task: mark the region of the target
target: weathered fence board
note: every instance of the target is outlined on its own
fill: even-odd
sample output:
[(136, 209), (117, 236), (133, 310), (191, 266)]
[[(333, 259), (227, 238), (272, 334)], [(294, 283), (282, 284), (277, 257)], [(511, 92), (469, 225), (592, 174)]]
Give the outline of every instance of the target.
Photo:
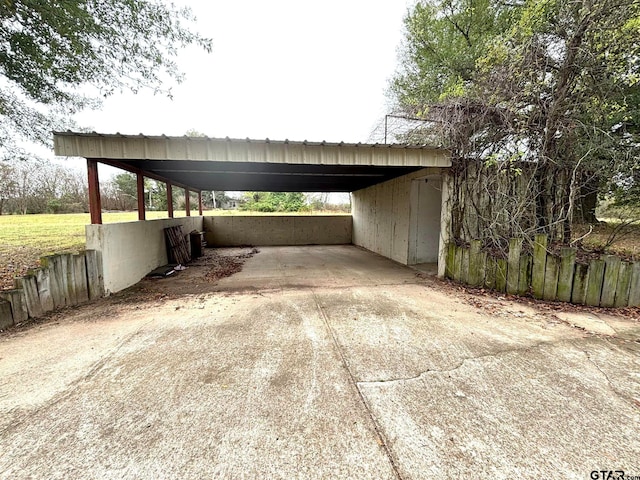
[(19, 283), (20, 287), (24, 290), (27, 309), (30, 317), (38, 317), (43, 315), (43, 310), (40, 303), (36, 278), (32, 273), (23, 277), (22, 278)]
[(11, 305), (8, 301), (4, 300), (0, 300), (0, 329), (5, 329), (13, 325), (14, 323), (12, 314)]
[(482, 256), (481, 247), (481, 241), (477, 240), (473, 240), (470, 245), (469, 254), (469, 279), (468, 283), (473, 286), (480, 286), (484, 280), (483, 275), (481, 278), (481, 260)]
[(632, 277), (629, 296), (629, 306), (640, 306), (640, 261), (633, 262), (632, 273)]
[(85, 256), (84, 252), (73, 255), (74, 269), (75, 287), (76, 299), (78, 303), (89, 301), (89, 293), (88, 289)]
[(98, 253), (93, 250), (88, 250), (84, 252), (86, 265), (87, 281), (88, 292), (90, 301), (102, 297), (103, 287), (100, 274), (101, 270), (99, 264)]
[(28, 311), (27, 311), (25, 295), (23, 289), (15, 289), (11, 290), (0, 291), (0, 297), (11, 304), (11, 308), (14, 324), (15, 324), (28, 320)]
[[(522, 241), (510, 241), (508, 259), (493, 257), (482, 251), (480, 240), (473, 240), (469, 248), (457, 246), (452, 243), (447, 245), (446, 266), (445, 271), (452, 279), (475, 286), (482, 286), (502, 292), (524, 295), (535, 288), (542, 288), (541, 299), (609, 307), (640, 306), (640, 262), (624, 262), (618, 257), (612, 255), (593, 260), (588, 266), (576, 262), (577, 249), (572, 247), (562, 247), (559, 256), (547, 252), (545, 235), (536, 236), (536, 244), (533, 257), (522, 252)], [(540, 269), (544, 264), (544, 274), (535, 278), (535, 268)], [(538, 258), (544, 253), (545, 259)]]
[(38, 295), (40, 299), (40, 304), (44, 313), (54, 310), (54, 304), (53, 299), (51, 293), (49, 272), (48, 269), (40, 268), (35, 270), (34, 274), (35, 273), (38, 290)]
[(633, 264), (626, 262), (622, 262), (620, 266), (615, 294), (614, 307), (626, 307), (629, 303), (629, 297)]
[(570, 302), (571, 298), (575, 268), (575, 262), (577, 249), (570, 247), (564, 247), (561, 249), (557, 288), (557, 299), (564, 302)]
[(585, 302), (587, 282), (588, 266), (583, 264), (576, 264), (574, 277), (573, 281), (571, 302), (575, 304), (584, 304)]
[(528, 293), (531, 283), (532, 257), (529, 255), (525, 255), (520, 257), (519, 267), (518, 290), (517, 294), (522, 295)]
[(455, 253), (453, 273), (453, 277), (455, 281), (461, 281), (462, 274), (463, 248), (455, 246)]
[(507, 275), (508, 263), (506, 259), (496, 259), (496, 290), (502, 292), (506, 292), (507, 280)]
[(486, 261), (485, 276), (484, 284), (485, 288), (492, 289), (496, 289), (496, 267), (497, 269), (496, 260), (492, 257), (488, 256)]
[(600, 305), (604, 307), (614, 307), (615, 296), (618, 279), (621, 263), (621, 259), (618, 257), (609, 255), (604, 257), (605, 265), (605, 269), (603, 281), (603, 285), (601, 294)]
[(520, 271), (520, 259), (522, 247), (522, 238), (512, 238), (509, 243), (508, 264), (506, 290), (508, 294), (516, 294), (518, 291), (519, 283), (518, 283)]
[(591, 261), (588, 268), (587, 281), (585, 300), (585, 303), (590, 306), (599, 306), (604, 278), (605, 262), (601, 259)]
[(100, 258), (95, 251), (86, 251), (76, 255), (68, 254), (48, 256), (40, 259), (42, 267), (33, 271), (24, 277), (14, 278), (16, 289), (0, 291), (0, 329), (26, 321), (30, 318), (38, 317), (53, 309), (97, 298), (103, 295), (103, 283), (101, 269)]
[(44, 269), (48, 269), (49, 275), (50, 291), (53, 302), (54, 308), (59, 308), (66, 305), (65, 297), (62, 291), (60, 270), (56, 267), (57, 259), (61, 257), (58, 255), (54, 255), (40, 258), (40, 263)]
[(465, 248), (462, 248), (462, 254), (461, 275), (460, 280), (462, 283), (469, 284), (469, 249)]
[(544, 290), (545, 273), (547, 256), (547, 247), (548, 237), (545, 235), (536, 235), (534, 241), (532, 276), (532, 293), (535, 298), (543, 298)]
[(559, 269), (559, 263), (557, 258), (552, 255), (547, 255), (544, 280), (543, 293), (543, 299), (549, 301), (555, 300), (557, 293)]
[(64, 257), (64, 268), (63, 266), (64, 274), (63, 278), (64, 280), (67, 294), (66, 294), (68, 301), (68, 305), (76, 305), (78, 302), (76, 293), (75, 280), (75, 264), (74, 260), (73, 255), (68, 255)]
[(447, 251), (445, 269), (445, 277), (453, 280), (453, 273), (455, 260), (456, 246), (452, 243), (447, 244)]

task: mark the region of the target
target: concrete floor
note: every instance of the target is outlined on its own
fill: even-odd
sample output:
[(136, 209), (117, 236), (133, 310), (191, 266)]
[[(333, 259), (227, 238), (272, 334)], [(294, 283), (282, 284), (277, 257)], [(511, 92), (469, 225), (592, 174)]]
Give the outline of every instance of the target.
[[(266, 248), (245, 263), (243, 271), (218, 283), (210, 292), (166, 297), (151, 293), (147, 299), (119, 295), (68, 312), (49, 321), (0, 336), (0, 478), (367, 478), (537, 478), (589, 478), (591, 470), (619, 470), (640, 475), (640, 331), (638, 319), (574, 312), (553, 315), (519, 302), (469, 295), (373, 254), (351, 246)], [(203, 267), (195, 267), (157, 284), (167, 291), (174, 281), (201, 285)]]

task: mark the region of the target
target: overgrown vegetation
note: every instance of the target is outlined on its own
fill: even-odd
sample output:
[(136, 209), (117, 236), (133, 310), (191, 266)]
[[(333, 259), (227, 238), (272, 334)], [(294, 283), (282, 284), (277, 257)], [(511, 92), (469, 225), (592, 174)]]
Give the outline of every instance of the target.
[[(640, 110), (640, 3), (617, 0), (532, 0), (507, 3), (495, 0), (432, 0), (419, 2), (406, 18), (406, 38), (399, 72), (394, 78), (390, 90), (398, 113), (424, 121), (397, 135), (395, 140), (439, 144), (452, 150), (455, 178), (469, 180), (476, 190), (454, 196), (454, 215), (462, 219), (474, 217), (480, 221), (480, 232), (462, 222), (457, 237), (481, 237), (496, 246), (505, 246), (507, 236), (515, 232), (529, 237), (536, 233), (548, 233), (554, 241), (569, 243), (577, 211), (583, 219), (594, 221), (595, 195), (614, 198), (618, 204), (636, 202), (634, 193), (640, 187), (638, 174)], [(497, 193), (494, 186), (506, 182), (523, 188), (525, 195), (485, 205), (470, 201), (469, 193), (477, 198)], [(518, 228), (489, 228), (492, 222), (505, 226), (504, 222)]]

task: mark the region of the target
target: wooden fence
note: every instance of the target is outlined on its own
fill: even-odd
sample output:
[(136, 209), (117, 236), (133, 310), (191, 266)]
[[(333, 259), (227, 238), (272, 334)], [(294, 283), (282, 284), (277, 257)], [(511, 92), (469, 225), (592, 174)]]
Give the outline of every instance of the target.
[(470, 242), (470, 247), (460, 247), (452, 243), (448, 244), (445, 276), (456, 281), (478, 287), (482, 287), (512, 294), (524, 295), (530, 293), (536, 298), (548, 300), (556, 300), (592, 306), (613, 307), (640, 306), (640, 262), (626, 262), (616, 256), (608, 255), (590, 261), (589, 265), (576, 262), (576, 249), (571, 247), (562, 247), (559, 256), (549, 253), (547, 247), (548, 237), (544, 235), (537, 235), (534, 242), (533, 255), (526, 254), (522, 249), (523, 243), (522, 239), (510, 239), (508, 258), (494, 258), (481, 250), (481, 241), (475, 240)]
[(15, 279), (15, 289), (0, 291), (0, 329), (4, 329), (18, 323), (25, 321), (30, 318), (37, 318), (50, 311), (67, 306), (75, 305), (101, 297), (104, 291), (103, 285), (102, 270), (97, 252), (92, 250), (87, 250), (76, 254), (65, 254), (49, 256), (41, 258), (41, 267), (30, 272), (24, 277)]

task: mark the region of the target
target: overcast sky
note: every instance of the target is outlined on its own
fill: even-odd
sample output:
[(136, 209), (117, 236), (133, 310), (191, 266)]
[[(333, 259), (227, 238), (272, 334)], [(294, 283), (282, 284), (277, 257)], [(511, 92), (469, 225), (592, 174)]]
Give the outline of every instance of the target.
[(380, 118), (387, 112), (385, 90), (396, 67), (397, 50), (402, 38), (402, 21), (411, 0), (325, 0), (321, 2), (294, 0), (182, 0), (197, 16), (196, 29), (213, 40), (213, 53), (207, 54), (194, 48), (183, 52), (178, 60), (187, 80), (173, 88), (173, 100), (147, 93), (118, 95), (107, 99), (101, 110), (82, 113), (76, 117), (79, 124), (102, 133), (182, 135), (191, 128), (210, 136), (221, 137), (364, 142)]

